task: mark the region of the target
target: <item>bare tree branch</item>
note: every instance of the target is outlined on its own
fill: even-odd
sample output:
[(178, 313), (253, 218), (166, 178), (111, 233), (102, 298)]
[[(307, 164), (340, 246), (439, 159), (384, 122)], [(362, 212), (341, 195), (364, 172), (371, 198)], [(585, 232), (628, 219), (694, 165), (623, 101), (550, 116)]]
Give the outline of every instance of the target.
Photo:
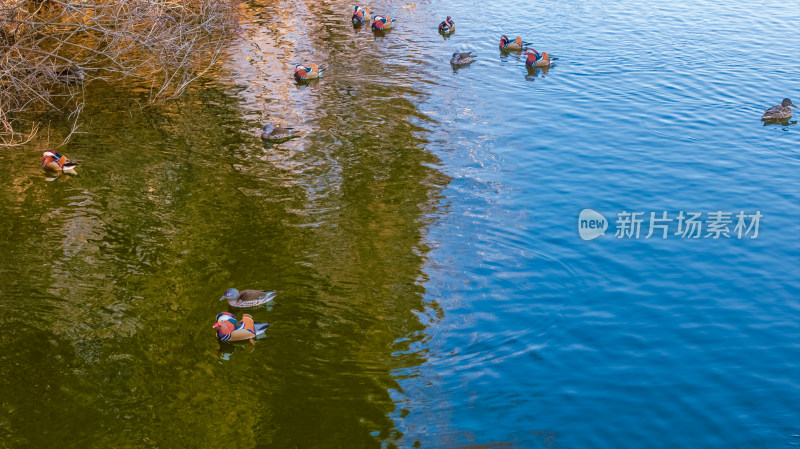
[(83, 107), (83, 84), (95, 78), (112, 82), (131, 77), (159, 84), (152, 92), (151, 103), (180, 95), (188, 85), (207, 72), (218, 60), (228, 42), (239, 36), (237, 5), (229, 0), (0, 0), (0, 146), (12, 146), (31, 139), (40, 126), (34, 123), (26, 133), (15, 132), (15, 127), (21, 124), (13, 118), (31, 110), (66, 109), (71, 111), (72, 134), (77, 130), (79, 114)]

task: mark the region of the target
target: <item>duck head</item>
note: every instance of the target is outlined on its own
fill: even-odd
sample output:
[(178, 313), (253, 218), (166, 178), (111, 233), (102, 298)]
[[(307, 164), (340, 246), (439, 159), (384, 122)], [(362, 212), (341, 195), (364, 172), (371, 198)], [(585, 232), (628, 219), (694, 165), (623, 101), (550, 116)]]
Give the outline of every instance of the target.
[(226, 341), (228, 340), (235, 329), (235, 325), (229, 322), (224, 322), (221, 324), (215, 325), (217, 336), (219, 340)]
[(221, 340), (226, 340), (235, 329), (236, 325), (236, 319), (234, 315), (228, 312), (223, 312), (218, 314), (216, 318), (217, 322), (211, 327), (217, 330), (217, 337)]
[(216, 324), (212, 327), (217, 328), (226, 322), (227, 322), (235, 326), (237, 322), (235, 315), (229, 312), (222, 312), (216, 316)]
[(539, 59), (540, 55), (535, 49), (529, 49), (523, 54), (527, 56), (526, 63), (531, 64), (533, 64)]
[[(224, 300), (228, 300), (237, 298), (239, 295), (239, 291), (234, 288), (230, 288), (225, 291), (224, 295), (220, 300), (220, 301)], [(219, 320), (220, 316), (224, 314), (221, 314), (217, 316), (218, 322)], [(234, 323), (235, 325), (235, 316), (228, 314), (229, 315), (233, 316)], [(266, 126), (264, 131), (266, 134)], [(271, 127), (271, 125), (266, 125), (269, 127)]]
[(782, 101), (782, 102), (781, 106), (786, 107), (792, 107), (797, 108), (797, 106), (793, 104), (792, 100), (791, 100), (788, 98), (784, 98)]
[(508, 37), (506, 35), (502, 35), (504, 36), (501, 36), (500, 46), (501, 48), (506, 46), (510, 41)]
[(44, 152), (41, 158), (41, 160), (44, 160), (48, 158), (51, 158), (55, 160), (59, 159), (58, 155), (55, 153), (49, 150), (48, 150)]
[(354, 10), (353, 17), (353, 21), (362, 22), (364, 21), (365, 12), (366, 11), (359, 6), (356, 6)]

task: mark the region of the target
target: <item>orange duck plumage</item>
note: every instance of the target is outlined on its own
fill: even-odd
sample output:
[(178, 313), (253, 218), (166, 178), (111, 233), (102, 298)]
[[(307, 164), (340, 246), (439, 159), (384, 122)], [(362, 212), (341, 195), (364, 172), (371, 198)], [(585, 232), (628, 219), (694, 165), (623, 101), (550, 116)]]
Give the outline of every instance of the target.
[(295, 66), (294, 77), (298, 81), (315, 79), (320, 77), (322, 72), (326, 69), (320, 68), (315, 64), (311, 64), (308, 66), (306, 66), (299, 64)]
[(438, 29), (440, 33), (450, 33), (454, 31), (455, 27), (454, 21), (452, 20), (450, 16), (447, 16), (445, 20), (439, 24)]
[(71, 161), (64, 156), (52, 151), (46, 150), (41, 158), (42, 166), (45, 170), (64, 171), (70, 171), (74, 169), (77, 163)]
[(252, 342), (259, 336), (263, 335), (270, 325), (266, 323), (255, 323), (251, 315), (245, 314), (242, 317), (242, 322), (238, 324), (234, 314), (227, 312), (223, 312), (217, 315), (217, 321), (213, 328), (217, 330), (217, 338), (221, 341), (233, 342), (250, 340)]
[(540, 53), (533, 49), (528, 49), (525, 53), (526, 57), (526, 65), (530, 67), (549, 67), (551, 63), (551, 59), (547, 52)]
[(523, 41), (521, 37), (517, 36), (514, 40), (510, 40), (506, 35), (502, 35), (499, 46), (501, 50), (506, 51), (513, 51), (526, 50), (531, 44)]
[(393, 22), (391, 18), (386, 16), (375, 16), (371, 26), (374, 31), (386, 31), (390, 30), (393, 26)]

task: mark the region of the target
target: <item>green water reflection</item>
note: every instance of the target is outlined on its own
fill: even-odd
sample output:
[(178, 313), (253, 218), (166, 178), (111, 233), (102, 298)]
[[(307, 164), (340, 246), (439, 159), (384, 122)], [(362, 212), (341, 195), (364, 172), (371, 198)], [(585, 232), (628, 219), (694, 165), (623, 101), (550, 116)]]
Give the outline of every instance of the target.
[[(418, 315), (431, 305), (423, 302), (424, 235), (435, 214), (440, 191), (446, 182), (415, 123), (425, 119), (414, 106), (414, 89), (388, 89), (374, 79), (338, 81), (334, 78), (304, 91), (314, 102), (301, 126), (304, 137), (282, 144), (265, 146), (255, 135), (254, 104), (241, 96), (242, 87), (206, 81), (195, 86), (181, 100), (159, 107), (140, 108), (148, 95), (145, 87), (113, 88), (98, 82), (91, 85), (82, 131), (60, 150), (79, 162), (78, 174), (49, 181), (37, 163), (46, 136), (24, 148), (0, 153), (0, 342), (0, 446), (9, 447), (205, 447), (231, 445), (266, 447), (376, 447), (399, 436), (389, 415), (398, 412), (389, 391), (399, 388), (391, 370), (419, 365), (419, 356), (405, 352), (423, 328)], [(266, 339), (253, 346), (219, 346), (211, 329), (214, 315), (228, 307), (216, 300), (226, 287), (278, 289), (282, 292), (272, 307), (253, 311), (256, 320), (273, 323)], [(51, 141), (63, 136), (65, 123), (52, 122)]]

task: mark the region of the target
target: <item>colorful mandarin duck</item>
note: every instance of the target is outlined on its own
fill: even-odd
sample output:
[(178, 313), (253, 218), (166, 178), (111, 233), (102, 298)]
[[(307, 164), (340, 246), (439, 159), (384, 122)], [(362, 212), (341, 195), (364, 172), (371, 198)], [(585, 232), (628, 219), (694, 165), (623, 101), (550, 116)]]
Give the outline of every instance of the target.
[(44, 152), (41, 158), (43, 168), (46, 169), (58, 171), (72, 171), (78, 163), (69, 161), (66, 157), (55, 152), (49, 150)]
[(384, 16), (375, 16), (372, 22), (371, 26), (374, 31), (386, 31), (391, 29), (393, 25), (393, 22), (391, 18)]
[(307, 67), (302, 65), (297, 64), (295, 68), (294, 75), (295, 79), (299, 81), (315, 79), (320, 77), (325, 68), (320, 68), (315, 64), (311, 64)]
[(355, 6), (352, 20), (355, 25), (360, 25), (369, 20), (370, 12), (369, 8), (363, 8), (359, 6)]
[(237, 325), (236, 316), (228, 312), (224, 312), (217, 315), (216, 319), (217, 321), (213, 328), (217, 329), (217, 336), (220, 341), (232, 342), (249, 340), (254, 343), (255, 338), (263, 334), (270, 325), (266, 323), (255, 323), (250, 315), (246, 314), (242, 315), (242, 322)]
[(452, 20), (450, 16), (446, 16), (448, 17), (444, 21), (439, 24), (438, 28), (439, 32), (444, 33), (449, 33), (454, 31), (455, 27), (454, 21)]
[(501, 50), (508, 51), (524, 50), (532, 44), (525, 42), (522, 41), (521, 37), (517, 36), (512, 42), (505, 34), (501, 38), (500, 44), (499, 46)]
[(276, 127), (272, 125), (268, 124), (264, 126), (261, 134), (261, 138), (265, 140), (281, 140), (290, 138), (295, 137), (294, 128), (286, 127)]
[(254, 290), (243, 290), (241, 292), (234, 288), (228, 288), (220, 301), (227, 299), (230, 306), (238, 308), (255, 307), (265, 304), (271, 301), (279, 293), (274, 291)]
[(761, 120), (787, 120), (792, 117), (792, 112), (790, 107), (798, 107), (788, 98), (783, 98), (781, 105), (773, 106), (767, 109), (763, 115)]
[(450, 64), (454, 66), (460, 66), (467, 65), (473, 62), (477, 56), (472, 54), (471, 52), (462, 52), (464, 53), (455, 52), (450, 60)]
[(542, 52), (541, 54), (534, 49), (528, 49), (525, 53), (527, 56), (526, 61), (526, 65), (530, 67), (549, 67), (551, 63), (551, 58), (546, 52)]

